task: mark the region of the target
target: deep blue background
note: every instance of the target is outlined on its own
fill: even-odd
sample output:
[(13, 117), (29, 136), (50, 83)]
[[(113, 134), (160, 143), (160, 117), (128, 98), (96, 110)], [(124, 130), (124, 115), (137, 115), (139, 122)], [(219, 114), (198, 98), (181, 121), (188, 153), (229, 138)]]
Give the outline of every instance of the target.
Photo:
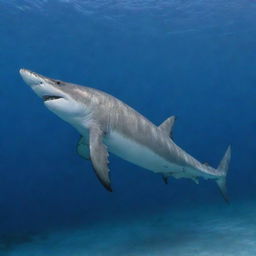
[(165, 207), (174, 208), (183, 207), (185, 211), (202, 204), (224, 204), (213, 181), (201, 181), (199, 186), (188, 180), (171, 180), (168, 186), (163, 184), (161, 177), (111, 156), (112, 179), (114, 192), (109, 194), (100, 185), (89, 164), (76, 154), (76, 145), (79, 135), (74, 129), (48, 111), (30, 89), (21, 79), (18, 72), (19, 68), (27, 68), (50, 77), (98, 88), (123, 100), (157, 124), (174, 114), (178, 117), (174, 130), (175, 142), (203, 162), (207, 162), (216, 167), (228, 145), (232, 144), (233, 152), (228, 184), (231, 201), (256, 199), (256, 177), (255, 173), (256, 139), (255, 133), (256, 121), (256, 5), (254, 1), (184, 1), (92, 1), (8, 1), (0, 0), (0, 172), (0, 232), (15, 232), (34, 231), (71, 226), (80, 223), (93, 223), (94, 221), (139, 214), (149, 214)]

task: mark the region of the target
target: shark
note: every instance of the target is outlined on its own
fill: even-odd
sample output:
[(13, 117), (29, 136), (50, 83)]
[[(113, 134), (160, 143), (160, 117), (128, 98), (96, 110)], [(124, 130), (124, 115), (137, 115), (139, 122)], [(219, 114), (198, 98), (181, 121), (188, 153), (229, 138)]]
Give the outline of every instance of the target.
[(162, 175), (164, 182), (168, 184), (168, 178), (173, 177), (177, 179), (182, 178), (188, 178), (199, 184), (199, 178), (210, 179), (215, 181), (225, 201), (228, 202), (228, 198), (226, 186), (226, 181), (231, 155), (231, 146), (228, 147), (218, 167), (214, 168), (205, 163), (202, 163), (193, 157), (174, 142), (172, 134), (175, 116), (171, 116), (158, 126), (154, 124), (141, 114), (117, 98), (105, 92), (89, 87), (79, 85), (50, 78), (26, 69), (20, 69), (20, 74), (26, 84), (30, 86), (37, 96), (41, 98), (44, 105), (52, 112), (75, 128), (80, 135), (77, 145), (77, 152), (83, 158), (91, 161), (94, 170), (99, 180), (108, 191), (112, 191), (111, 178), (109, 166), (109, 153), (114, 154), (123, 159), (148, 170), (154, 173)]

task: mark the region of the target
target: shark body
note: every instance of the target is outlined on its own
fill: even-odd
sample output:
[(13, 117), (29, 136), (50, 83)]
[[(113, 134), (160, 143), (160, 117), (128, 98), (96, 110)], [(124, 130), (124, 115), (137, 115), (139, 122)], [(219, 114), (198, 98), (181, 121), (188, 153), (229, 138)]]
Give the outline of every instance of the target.
[(226, 184), (226, 179), (231, 153), (230, 145), (217, 169), (213, 168), (206, 164), (201, 163), (174, 143), (171, 137), (172, 129), (175, 120), (174, 116), (170, 117), (159, 126), (155, 125), (142, 115), (126, 104), (111, 95), (95, 89), (49, 78), (25, 69), (21, 69), (20, 73), (23, 79), (44, 102), (45, 106), (59, 117), (73, 126), (81, 135), (77, 147), (78, 154), (84, 158), (92, 161), (93, 166), (97, 176), (107, 190), (112, 191), (108, 163), (108, 157), (110, 152), (125, 160), (151, 171), (162, 175), (166, 183), (169, 176), (177, 178), (189, 178), (198, 183), (198, 178), (213, 179), (215, 180), (225, 200), (227, 201)]

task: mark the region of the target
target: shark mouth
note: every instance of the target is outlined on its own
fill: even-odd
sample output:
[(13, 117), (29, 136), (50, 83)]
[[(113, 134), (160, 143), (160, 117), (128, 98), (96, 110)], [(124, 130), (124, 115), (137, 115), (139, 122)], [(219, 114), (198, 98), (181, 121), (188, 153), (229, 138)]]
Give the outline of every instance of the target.
[(47, 95), (46, 95), (42, 96), (42, 97), (44, 101), (44, 102), (58, 99), (63, 98), (59, 96)]

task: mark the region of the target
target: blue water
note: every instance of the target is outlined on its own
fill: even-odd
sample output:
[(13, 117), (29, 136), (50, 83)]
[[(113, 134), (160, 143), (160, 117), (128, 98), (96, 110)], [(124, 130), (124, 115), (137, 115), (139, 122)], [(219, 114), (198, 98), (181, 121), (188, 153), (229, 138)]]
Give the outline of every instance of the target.
[[(90, 255), (137, 255), (203, 255), (256, 255), (256, 177), (255, 173), (256, 139), (255, 133), (256, 119), (256, 3), (252, 1), (231, 1), (143, 0), (12, 0), (0, 0), (0, 160), (0, 255), (34, 256), (39, 255)], [(163, 183), (161, 177), (115, 157), (110, 157), (114, 193), (107, 193), (95, 177), (90, 164), (76, 155), (76, 145), (79, 135), (73, 128), (59, 119), (45, 108), (40, 100), (22, 80), (17, 71), (21, 68), (26, 68), (51, 77), (93, 87), (107, 92), (124, 101), (158, 125), (170, 115), (177, 115), (174, 131), (174, 141), (199, 160), (217, 166), (227, 147), (231, 142), (233, 151), (227, 183), (231, 204), (226, 205), (220, 195), (214, 182), (201, 180), (199, 185), (184, 179), (179, 180), (171, 179), (168, 186)]]

